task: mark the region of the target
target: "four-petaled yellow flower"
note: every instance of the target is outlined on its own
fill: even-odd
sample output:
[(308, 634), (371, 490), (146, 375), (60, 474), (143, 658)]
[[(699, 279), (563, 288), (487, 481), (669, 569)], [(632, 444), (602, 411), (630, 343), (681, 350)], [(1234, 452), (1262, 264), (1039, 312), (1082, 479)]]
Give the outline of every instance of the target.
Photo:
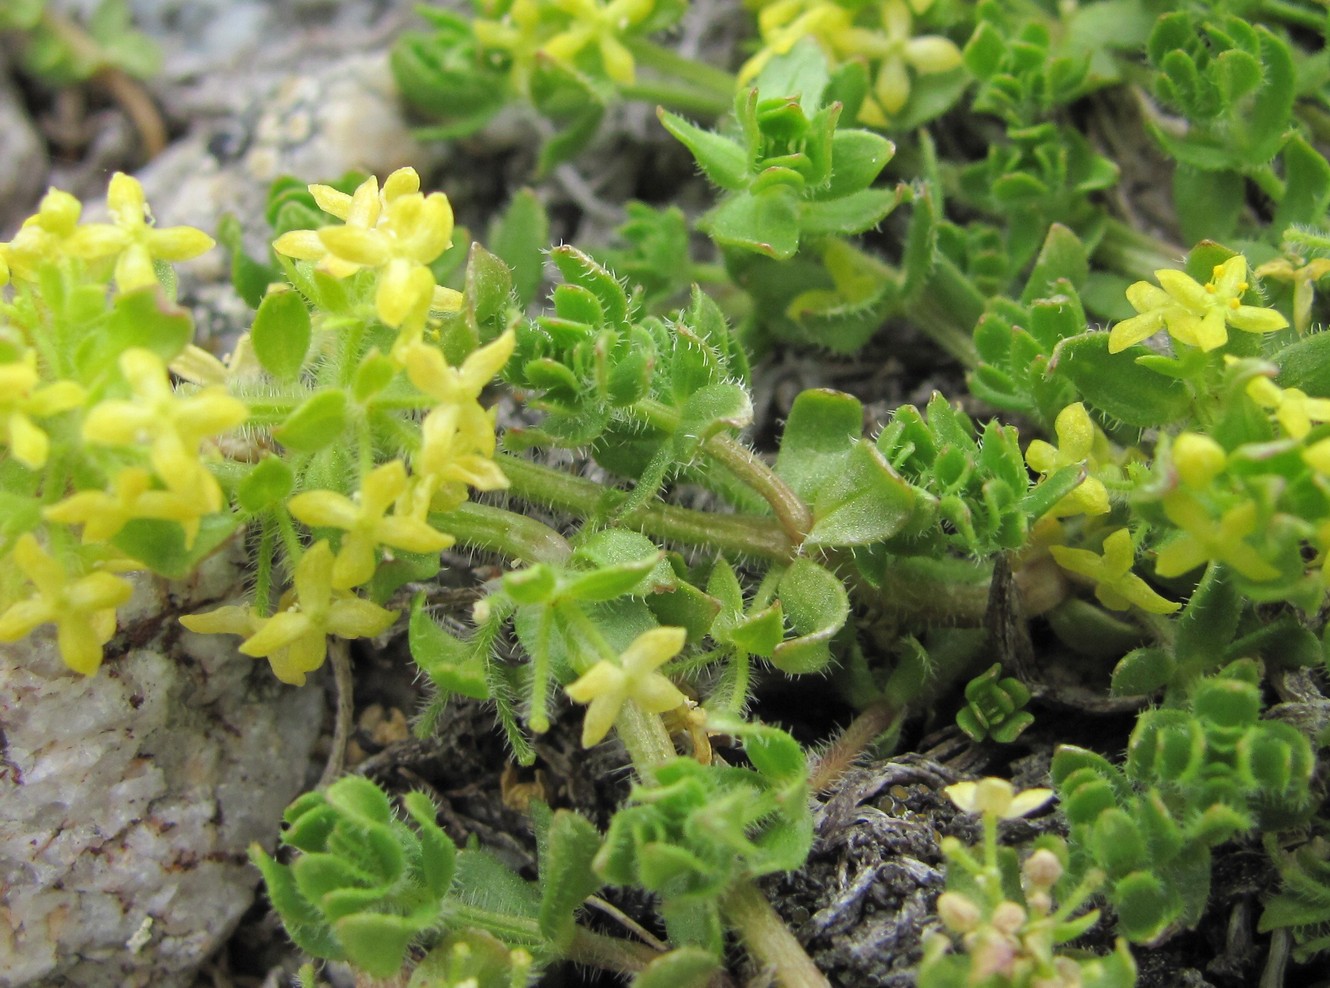
[(485, 411), (474, 403), (461, 405), (444, 403), (432, 410), (421, 424), (421, 446), (413, 458), (413, 471), (430, 490), (434, 509), (444, 511), (454, 509), (467, 499), (467, 486), (484, 491), (505, 489), (510, 483), (493, 459), (496, 448), (493, 413)]
[[(0, 246), (0, 259), (13, 277), (32, 283), (38, 279), (40, 266), (47, 263), (58, 263), (66, 258), (90, 260), (113, 255), (119, 248), (118, 231), (109, 224), (79, 224), (83, 204), (73, 195), (51, 187), (40, 203), (37, 213), (27, 218), (11, 242)], [(8, 279), (0, 279), (1, 285)]]
[(405, 348), (403, 355), (409, 378), (418, 389), (439, 402), (454, 403), (475, 403), (483, 390), (503, 368), (515, 349), (516, 336), (510, 329), (488, 344), (477, 349), (465, 358), (460, 368), (450, 367), (440, 349), (418, 341)]
[(28, 350), (20, 360), (0, 365), (0, 441), (9, 447), (15, 459), (30, 469), (38, 470), (45, 465), (49, 452), (49, 437), (33, 420), (52, 416), (79, 406), (86, 399), (83, 390), (73, 381), (58, 381), (39, 388), (40, 379), (35, 352)]
[(332, 568), (332, 587), (343, 590), (365, 583), (372, 578), (377, 564), (376, 547), (381, 545), (418, 553), (438, 552), (454, 543), (454, 538), (431, 527), (427, 522), (410, 514), (386, 514), (408, 488), (407, 470), (402, 461), (395, 459), (376, 468), (363, 479), (360, 490), (353, 499), (330, 491), (311, 491), (294, 496), (287, 502), (291, 514), (308, 526), (340, 528), (345, 532)]
[(302, 686), (308, 673), (321, 667), (326, 657), (328, 634), (350, 639), (377, 635), (392, 626), (397, 614), (332, 585), (333, 552), (323, 539), (305, 551), (295, 569), (293, 590), (284, 595), (278, 612), (264, 619), (251, 609), (233, 605), (203, 614), (181, 617), (181, 623), (195, 632), (249, 634), (238, 650), (247, 656), (267, 658), (279, 681)]
[(1235, 255), (1213, 269), (1211, 281), (1202, 286), (1182, 271), (1163, 269), (1155, 272), (1161, 288), (1144, 281), (1134, 283), (1127, 291), (1127, 298), (1139, 314), (1113, 326), (1109, 339), (1109, 352), (1119, 352), (1165, 328), (1174, 339), (1208, 352), (1221, 346), (1227, 341), (1227, 326), (1259, 335), (1288, 327), (1288, 322), (1280, 313), (1267, 308), (1242, 304), (1241, 297), (1250, 287), (1247, 281), (1247, 260), (1241, 255)]
[(1226, 510), (1218, 521), (1213, 520), (1204, 505), (1192, 493), (1179, 489), (1167, 494), (1162, 502), (1166, 516), (1183, 531), (1160, 549), (1155, 569), (1164, 578), (1179, 576), (1211, 560), (1224, 563), (1245, 578), (1256, 581), (1270, 580), (1279, 576), (1279, 571), (1262, 557), (1254, 546), (1244, 540), (1258, 529), (1260, 522), (1256, 503), (1250, 500)]
[(134, 400), (107, 399), (92, 408), (83, 423), (83, 435), (86, 441), (108, 445), (150, 444), (149, 459), (157, 476), (171, 492), (197, 503), (202, 514), (222, 510), (222, 493), (216, 480), (200, 459), (199, 446), (205, 438), (230, 430), (243, 422), (248, 414), (246, 405), (219, 387), (209, 387), (187, 396), (178, 394), (172, 386), (161, 358), (146, 349), (132, 348), (121, 354), (119, 366), (134, 395)]
[(25, 533), (17, 541), (10, 558), (36, 588), (37, 595), (13, 604), (0, 617), (0, 641), (11, 642), (23, 638), (40, 625), (51, 623), (56, 625), (58, 646), (64, 662), (73, 670), (86, 675), (95, 674), (103, 658), (102, 648), (115, 632), (117, 607), (127, 602), (132, 594), (132, 584), (107, 572), (96, 572), (74, 578), (63, 565), (42, 548), (33, 534)]
[(597, 49), (607, 77), (620, 85), (631, 85), (635, 80), (635, 66), (632, 54), (620, 39), (631, 27), (651, 14), (655, 6), (655, 0), (579, 0), (551, 0), (552, 5), (570, 16), (571, 20), (566, 28), (544, 41), (539, 50), (556, 61), (571, 64), (573, 58), (585, 48), (593, 47)]
[[(880, 9), (881, 28), (848, 27), (831, 35), (837, 54), (846, 59), (861, 56), (877, 63), (872, 98), (865, 100), (858, 118), (869, 126), (886, 127), (907, 103), (911, 89), (911, 69), (918, 76), (946, 72), (961, 66), (963, 53), (951, 40), (938, 35), (913, 36), (912, 15), (904, 0), (883, 0)], [(916, 12), (931, 4), (915, 4)]]
[(773, 57), (788, 53), (798, 41), (805, 37), (813, 37), (828, 55), (834, 51), (834, 37), (851, 29), (852, 18), (849, 11), (830, 0), (777, 0), (764, 6), (758, 16), (758, 27), (763, 47), (742, 66), (738, 75), (738, 82), (743, 86), (756, 77)]
[(1248, 395), (1262, 407), (1273, 410), (1275, 418), (1289, 436), (1298, 439), (1305, 437), (1311, 430), (1312, 423), (1330, 421), (1330, 399), (1310, 397), (1299, 388), (1281, 388), (1267, 377), (1257, 376), (1249, 382), (1246, 389)]
[(380, 319), (390, 328), (404, 328), (414, 333), (422, 329), (430, 309), (455, 310), (461, 306), (461, 293), (438, 286), (428, 265), (451, 246), (454, 221), (450, 203), (443, 193), (420, 194), (419, 175), (411, 168), (402, 168), (390, 174), (380, 192), (376, 177), (370, 176), (350, 196), (325, 185), (308, 186), (320, 208), (344, 221), (343, 225), (331, 225), (315, 231), (290, 231), (277, 239), (273, 246), (279, 253), (301, 260), (313, 261), (334, 277), (342, 278), (366, 268), (379, 271), (374, 307)]
[(1256, 276), (1293, 283), (1292, 309), (1293, 313), (1293, 325), (1300, 335), (1310, 326), (1312, 305), (1314, 300), (1316, 283), (1330, 273), (1330, 258), (1317, 258), (1307, 262), (1299, 257), (1278, 259), (1264, 263), (1255, 269)]
[(109, 492), (100, 490), (82, 490), (43, 510), (44, 518), (64, 524), (83, 525), (83, 543), (110, 541), (128, 522), (137, 519), (168, 520), (178, 522), (184, 531), (186, 548), (192, 547), (200, 526), (202, 516), (207, 513), (207, 506), (174, 491), (155, 488), (149, 471), (141, 467), (124, 467), (117, 474)]
[(608, 734), (625, 703), (634, 702), (646, 713), (662, 713), (686, 703), (686, 697), (669, 679), (655, 670), (682, 651), (686, 638), (686, 629), (675, 627), (657, 627), (640, 634), (620, 656), (617, 664), (604, 660), (598, 662), (586, 673), (564, 690), (577, 703), (588, 704), (581, 741), (584, 748), (592, 747)]
[[(1064, 467), (1092, 461), (1092, 455), (1097, 437), (1097, 430), (1083, 404), (1077, 402), (1062, 409), (1055, 421), (1055, 430), (1058, 440), (1057, 446), (1042, 440), (1033, 440), (1027, 448), (1026, 463), (1036, 472), (1045, 477)], [(1048, 513), (1056, 518), (1080, 514), (1093, 515), (1106, 513), (1109, 509), (1108, 492), (1103, 482), (1092, 476), (1087, 476), (1078, 487), (1059, 501)]]
[(158, 284), (153, 261), (175, 262), (187, 260), (205, 253), (215, 245), (213, 239), (201, 231), (186, 225), (160, 229), (153, 226), (141, 184), (131, 176), (118, 172), (110, 180), (107, 202), (114, 224), (114, 233), (109, 235), (118, 253), (114, 275), (121, 292)]
[(968, 781), (960, 782), (944, 788), (944, 792), (958, 808), (967, 813), (978, 813), (986, 817), (1005, 820), (1023, 817), (1040, 809), (1053, 798), (1053, 791), (1046, 788), (1032, 788), (1017, 793), (1010, 782), (1002, 778), (990, 777), (976, 782)]
[(1094, 581), (1096, 597), (1106, 606), (1114, 610), (1127, 610), (1132, 604), (1151, 614), (1169, 614), (1179, 609), (1179, 603), (1166, 600), (1149, 587), (1132, 569), (1135, 559), (1135, 550), (1128, 531), (1124, 528), (1115, 531), (1104, 540), (1102, 555), (1086, 550), (1052, 545), (1049, 550), (1059, 565), (1068, 571), (1082, 575)]

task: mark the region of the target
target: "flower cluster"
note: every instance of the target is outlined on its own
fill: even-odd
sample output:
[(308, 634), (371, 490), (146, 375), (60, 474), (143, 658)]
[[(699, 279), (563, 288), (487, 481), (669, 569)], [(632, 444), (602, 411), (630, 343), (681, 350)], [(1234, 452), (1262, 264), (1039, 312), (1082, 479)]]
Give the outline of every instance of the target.
[[(846, 5), (828, 0), (777, 0), (762, 7), (758, 21), (763, 47), (743, 65), (739, 75), (741, 82), (755, 78), (774, 56), (789, 52), (802, 37), (814, 37), (830, 59), (840, 63), (860, 59), (872, 65), (873, 85), (858, 115), (861, 123), (886, 129), (905, 107), (912, 89), (911, 74), (926, 75), (951, 71), (962, 65), (962, 52), (952, 41), (939, 35), (914, 35), (913, 19), (930, 8), (934, 0), (885, 0), (864, 5)], [(856, 22), (860, 11), (869, 11), (872, 23), (861, 26)]]
[(309, 190), (322, 210), (344, 222), (318, 229), (287, 232), (274, 242), (274, 250), (291, 258), (316, 263), (320, 269), (337, 278), (345, 278), (365, 269), (376, 272), (374, 308), (383, 323), (395, 329), (401, 328), (407, 340), (421, 334), (430, 310), (456, 310), (460, 304), (461, 294), (438, 285), (428, 265), (452, 245), (453, 219), (452, 207), (444, 193), (421, 194), (419, 176), (413, 168), (402, 168), (389, 175), (380, 190), (377, 178), (370, 176), (350, 196), (325, 185), (310, 185)]
[[(137, 180), (118, 174), (109, 185), (110, 223), (81, 223), (81, 203), (53, 189), (10, 243), (0, 244), (0, 275), (9, 287), (0, 301), (0, 453), (16, 466), (6, 477), (12, 522), (0, 542), (0, 557), (14, 564), (0, 581), (0, 640), (11, 641), (52, 623), (65, 663), (82, 673), (95, 673), (132, 586), (119, 573), (136, 570), (180, 576), (244, 525), (257, 531), (260, 544), (255, 599), (184, 619), (193, 631), (242, 635), (242, 653), (268, 659), (278, 679), (297, 684), (324, 662), (329, 634), (351, 639), (382, 633), (396, 615), (359, 593), (393, 551), (429, 556), (451, 546), (455, 537), (434, 527), (429, 514), (458, 507), (473, 488), (495, 491), (508, 483), (495, 463), (495, 417), (480, 404), (481, 392), (514, 352), (513, 333), (505, 332), (452, 367), (425, 338), (431, 311), (457, 310), (461, 295), (438, 285), (428, 265), (452, 244), (452, 210), (442, 193), (421, 194), (416, 172), (402, 168), (382, 185), (370, 177), (352, 194), (311, 185), (314, 200), (345, 224), (285, 234), (274, 246), (338, 279), (372, 272), (373, 314), (350, 292), (314, 308), (295, 291), (273, 291), (254, 327), (224, 361), (189, 343), (190, 316), (167, 300), (156, 274), (158, 264), (194, 256), (212, 245), (211, 237), (186, 227), (157, 229)], [(42, 304), (43, 284), (59, 277), (78, 306)], [(72, 350), (64, 345), (96, 318), (104, 328)], [(370, 377), (378, 383), (347, 389), (346, 381)], [(275, 398), (270, 377), (288, 388)]]

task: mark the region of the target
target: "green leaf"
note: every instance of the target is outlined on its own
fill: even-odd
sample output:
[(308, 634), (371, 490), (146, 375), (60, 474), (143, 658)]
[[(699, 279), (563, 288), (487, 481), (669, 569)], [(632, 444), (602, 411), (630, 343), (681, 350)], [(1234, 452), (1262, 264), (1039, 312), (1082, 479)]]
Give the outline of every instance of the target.
[(184, 531), (177, 522), (149, 519), (131, 519), (111, 541), (117, 549), (143, 564), (153, 572), (168, 579), (181, 580), (188, 578), (203, 559), (210, 555), (232, 536), (240, 524), (240, 517), (229, 514), (203, 516), (192, 546), (187, 547)]
[(776, 585), (782, 606), (797, 637), (783, 642), (774, 649), (771, 660), (775, 667), (786, 673), (795, 674), (820, 671), (830, 660), (830, 642), (849, 616), (849, 600), (843, 582), (830, 571), (809, 559), (797, 559), (783, 574)]
[(1225, 647), (1233, 640), (1242, 612), (1241, 596), (1231, 572), (1221, 564), (1211, 563), (1188, 602), (1175, 621), (1174, 653), (1178, 662), (1192, 677), (1208, 672), (1222, 663)]
[(1071, 229), (1059, 223), (1053, 223), (1049, 230), (1021, 296), (1021, 302), (1027, 305), (1057, 292), (1056, 283), (1064, 279), (1073, 287), (1082, 285), (1089, 273), (1088, 256), (1085, 246)]
[(490, 699), (485, 656), (483, 651), (454, 637), (429, 618), (422, 593), (413, 598), (408, 627), (408, 643), (412, 658), (438, 688), (446, 693), (454, 693), (480, 700)]
[(592, 292), (600, 304), (606, 322), (612, 325), (620, 325), (628, 322), (629, 298), (623, 286), (612, 273), (587, 254), (572, 246), (562, 245), (550, 251), (550, 256), (565, 279), (571, 284), (579, 286)]
[(653, 960), (633, 978), (629, 988), (707, 988), (713, 976), (719, 969), (719, 962), (715, 956), (700, 947), (686, 946), (671, 951)]
[(1140, 647), (1129, 652), (1119, 661), (1112, 674), (1111, 691), (1114, 696), (1144, 696), (1162, 688), (1170, 682), (1176, 670), (1176, 661), (1170, 652), (1156, 647)]
[(585, 899), (599, 888), (602, 882), (592, 868), (592, 862), (601, 846), (601, 837), (594, 825), (577, 813), (567, 810), (559, 810), (554, 813), (539, 860), (541, 899), (539, 921), (541, 931), (559, 953), (566, 951), (576, 932), (575, 914)]
[(270, 284), (280, 278), (280, 268), (259, 263), (249, 256), (244, 247), (243, 226), (234, 214), (227, 212), (218, 221), (217, 240), (231, 255), (231, 280), (238, 294), (251, 309), (257, 309)]
[(1298, 133), (1294, 133), (1285, 144), (1281, 152), (1281, 159), (1284, 166), (1285, 194), (1277, 207), (1271, 225), (1271, 231), (1281, 231), (1294, 224), (1313, 225), (1323, 223), (1330, 204), (1330, 163)]
[(251, 343), (256, 356), (267, 372), (280, 381), (294, 381), (302, 369), (311, 339), (311, 318), (303, 298), (294, 290), (270, 291), (263, 299), (255, 315), (250, 335)]
[(1170, 893), (1158, 877), (1146, 871), (1137, 871), (1119, 880), (1113, 888), (1112, 901), (1119, 915), (1119, 931), (1131, 941), (1141, 943), (1148, 942), (1159, 936), (1169, 924), (1175, 920), (1181, 911), (1181, 905), (1176, 895)]
[(894, 154), (895, 146), (891, 141), (878, 134), (863, 129), (840, 129), (832, 137), (832, 176), (828, 187), (814, 193), (814, 199), (835, 199), (866, 188), (874, 181)]
[(314, 452), (327, 447), (341, 438), (347, 427), (347, 396), (344, 391), (335, 389), (317, 391), (290, 414), (272, 435), (283, 445), (298, 452)]
[(800, 235), (849, 235), (862, 233), (875, 227), (893, 210), (900, 200), (897, 190), (872, 188), (851, 193), (835, 199), (804, 202), (798, 221)]
[(507, 208), (490, 226), (487, 240), (489, 247), (512, 271), (513, 284), (523, 305), (527, 305), (534, 300), (543, 279), (544, 250), (549, 246), (549, 221), (541, 200), (529, 189), (521, 189), (513, 197)]
[(332, 784), (323, 793), (329, 805), (364, 822), (386, 824), (392, 819), (391, 803), (382, 789), (364, 776), (344, 776)]
[(346, 957), (353, 965), (378, 978), (392, 977), (402, 970), (410, 942), (429, 924), (412, 917), (384, 914), (361, 913), (344, 917), (336, 921), (334, 927), (337, 936), (345, 948)]
[(249, 849), (249, 858), (262, 874), (271, 904), (280, 917), (288, 935), (298, 948), (312, 956), (330, 960), (342, 960), (345, 953), (335, 934), (318, 909), (300, 894), (290, 869), (266, 854), (258, 844), (254, 842)]
[(699, 221), (699, 227), (721, 246), (736, 248), (783, 260), (791, 258), (798, 251), (800, 203), (797, 193), (789, 185), (775, 185), (757, 193), (739, 192), (725, 199)]
[(716, 383), (699, 388), (686, 399), (681, 409), (679, 425), (674, 436), (675, 459), (686, 463), (701, 444), (714, 435), (727, 429), (740, 430), (752, 422), (753, 407), (747, 390), (739, 385), (728, 383)]
[(774, 469), (804, 502), (812, 501), (822, 486), (842, 467), (850, 450), (859, 440), (863, 427), (862, 405), (854, 396), (827, 389), (808, 389), (797, 395), (788, 415)]
[(1330, 397), (1330, 332), (1323, 330), (1311, 334), (1281, 349), (1274, 357), (1280, 368), (1277, 383), (1284, 388), (1299, 388), (1310, 396), (1323, 398)]
[(896, 472), (872, 443), (860, 440), (851, 447), (840, 470), (829, 477), (817, 492), (812, 505), (814, 521), (805, 545), (844, 546), (865, 545), (895, 536), (908, 524), (919, 502), (919, 496), (915, 489)]
[(1236, 170), (1204, 170), (1181, 163), (1176, 166), (1173, 181), (1173, 196), (1184, 240), (1191, 244), (1207, 239), (1223, 241), (1232, 236), (1245, 203), (1244, 179)]
[(744, 149), (734, 141), (699, 127), (670, 112), (660, 109), (658, 113), (659, 120), (668, 132), (687, 147), (708, 179), (725, 190), (739, 190), (745, 186), (748, 176), (748, 158)]
[(1050, 371), (1069, 379), (1087, 402), (1101, 412), (1130, 426), (1149, 428), (1170, 424), (1187, 416), (1191, 406), (1191, 397), (1185, 382), (1163, 376), (1134, 362), (1134, 357), (1151, 355), (1149, 348), (1138, 345), (1116, 354), (1108, 353), (1108, 333), (1088, 333), (1061, 341), (1056, 347), (1049, 367)]
[(420, 869), (427, 891), (437, 900), (441, 901), (450, 888), (455, 867), (456, 847), (436, 822), (436, 808), (430, 798), (422, 792), (412, 790), (401, 797), (402, 805), (417, 827), (417, 837), (420, 847)]
[(125, 350), (136, 347), (150, 350), (167, 363), (181, 353), (193, 337), (194, 325), (189, 312), (169, 301), (159, 288), (153, 285), (116, 295), (111, 314), (106, 325), (102, 344), (96, 348), (102, 359), (112, 361)]
[(806, 36), (801, 38), (787, 51), (770, 60), (758, 75), (753, 84), (761, 100), (779, 100), (797, 97), (804, 115), (811, 116), (823, 107), (823, 94), (829, 82), (827, 58), (813, 38)]
[(294, 474), (282, 457), (267, 455), (246, 474), (237, 486), (237, 500), (244, 511), (254, 514), (273, 509), (284, 502), (294, 488)]

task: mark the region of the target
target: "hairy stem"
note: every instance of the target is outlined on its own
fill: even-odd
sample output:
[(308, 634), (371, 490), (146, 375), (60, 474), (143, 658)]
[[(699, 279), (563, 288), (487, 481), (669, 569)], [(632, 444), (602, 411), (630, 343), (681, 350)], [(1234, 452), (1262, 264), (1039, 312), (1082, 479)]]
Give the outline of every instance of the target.
[(817, 967), (763, 894), (751, 880), (741, 879), (727, 892), (721, 903), (724, 914), (758, 964), (771, 972), (775, 983), (783, 988), (830, 988), (830, 983)]

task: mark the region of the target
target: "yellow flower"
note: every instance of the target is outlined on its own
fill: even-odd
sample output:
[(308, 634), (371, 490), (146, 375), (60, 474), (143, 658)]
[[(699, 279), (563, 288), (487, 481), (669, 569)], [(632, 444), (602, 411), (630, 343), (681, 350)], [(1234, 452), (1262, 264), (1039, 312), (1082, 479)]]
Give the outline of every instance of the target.
[(1227, 454), (1221, 445), (1210, 437), (1195, 433), (1183, 432), (1174, 439), (1171, 445), (1173, 464), (1182, 483), (1195, 489), (1204, 489), (1223, 471), (1227, 462)]
[(566, 29), (545, 40), (540, 49), (545, 55), (559, 62), (569, 63), (583, 48), (592, 47), (597, 49), (606, 74), (611, 80), (622, 85), (631, 85), (635, 79), (634, 57), (618, 38), (634, 25), (651, 14), (655, 5), (654, 0), (611, 0), (607, 4), (600, 0), (551, 0), (552, 5), (570, 16), (572, 22)]
[(39, 469), (45, 465), (49, 452), (49, 440), (46, 434), (33, 420), (52, 416), (79, 406), (86, 399), (83, 390), (72, 381), (58, 381), (41, 388), (35, 352), (28, 350), (20, 360), (0, 365), (0, 441), (8, 445), (15, 459), (30, 469)]
[(1241, 297), (1250, 287), (1246, 280), (1247, 262), (1244, 256), (1235, 255), (1213, 269), (1211, 281), (1202, 286), (1182, 271), (1163, 269), (1155, 272), (1161, 288), (1143, 281), (1133, 284), (1127, 291), (1127, 298), (1139, 314), (1113, 326), (1109, 340), (1109, 352), (1117, 353), (1165, 328), (1174, 339), (1208, 352), (1227, 342), (1227, 326), (1257, 334), (1277, 331), (1288, 326), (1287, 320), (1275, 310), (1242, 304)]
[(154, 489), (150, 472), (140, 467), (123, 467), (112, 484), (113, 493), (97, 490), (79, 491), (57, 504), (44, 509), (43, 517), (64, 524), (84, 525), (82, 538), (85, 543), (109, 541), (129, 522), (135, 519), (152, 519), (177, 521), (184, 530), (186, 548), (192, 547), (206, 506), (170, 490)]
[(530, 81), (542, 43), (541, 35), (543, 19), (540, 7), (534, 0), (515, 0), (501, 20), (478, 18), (471, 23), (478, 45), (486, 51), (505, 51), (511, 60), (510, 79), (515, 89), (527, 97), (530, 93)]
[(1259, 521), (1256, 503), (1247, 501), (1224, 512), (1218, 521), (1212, 520), (1205, 506), (1188, 491), (1175, 490), (1163, 498), (1164, 513), (1182, 532), (1163, 547), (1158, 553), (1156, 569), (1161, 577), (1179, 576), (1211, 560), (1222, 562), (1247, 579), (1258, 581), (1274, 579), (1280, 572), (1262, 557), (1245, 539), (1259, 528)]
[(686, 697), (669, 679), (656, 670), (682, 650), (686, 639), (686, 629), (674, 627), (656, 627), (639, 635), (620, 656), (617, 664), (602, 659), (575, 682), (567, 686), (565, 692), (577, 703), (588, 704), (581, 741), (585, 749), (601, 741), (609, 732), (625, 703), (634, 702), (647, 713), (662, 713), (686, 703)]
[(1257, 376), (1249, 382), (1246, 389), (1248, 395), (1262, 407), (1273, 410), (1275, 418), (1289, 436), (1298, 439), (1305, 437), (1311, 430), (1312, 423), (1330, 421), (1330, 399), (1310, 397), (1299, 388), (1281, 388), (1267, 377)]
[(418, 389), (441, 403), (465, 403), (477, 401), (482, 391), (504, 367), (514, 350), (516, 341), (514, 334), (510, 329), (488, 344), (479, 348), (466, 357), (460, 369), (451, 367), (438, 349), (421, 342), (415, 342), (404, 349), (403, 358), (409, 378)]
[(880, 9), (880, 28), (848, 27), (832, 35), (832, 43), (839, 55), (846, 59), (861, 56), (877, 62), (872, 97), (863, 104), (859, 116), (861, 121), (871, 126), (886, 127), (907, 103), (911, 88), (910, 70), (921, 76), (953, 70), (962, 64), (962, 54), (959, 48), (947, 38), (936, 35), (913, 37), (911, 13), (903, 0), (883, 0)]
[(38, 626), (49, 623), (56, 624), (58, 646), (66, 666), (82, 674), (91, 675), (97, 671), (103, 658), (102, 648), (115, 632), (116, 624), (115, 608), (127, 602), (132, 594), (132, 584), (108, 573), (96, 572), (73, 579), (63, 565), (45, 551), (31, 533), (25, 533), (18, 540), (12, 553), (12, 561), (37, 589), (37, 596), (12, 604), (0, 617), (0, 641), (12, 642), (27, 635)]
[(452, 245), (453, 213), (446, 195), (436, 192), (426, 196), (419, 193), (419, 177), (413, 168), (402, 168), (390, 174), (381, 193), (376, 178), (371, 176), (349, 196), (325, 185), (308, 186), (320, 208), (344, 221), (344, 225), (323, 227), (316, 231), (292, 231), (278, 238), (273, 245), (278, 252), (297, 259), (313, 261), (334, 277), (343, 278), (368, 267), (379, 272), (375, 301), (376, 312), (386, 326), (422, 328), (430, 309), (453, 310), (460, 308), (461, 294), (437, 285), (428, 265)]
[[(1045, 477), (1066, 466), (1081, 464), (1091, 460), (1097, 434), (1096, 428), (1082, 402), (1077, 402), (1062, 409), (1054, 423), (1058, 442), (1056, 446), (1043, 440), (1033, 440), (1027, 448), (1026, 461), (1031, 468)], [(1077, 488), (1058, 502), (1049, 512), (1054, 518), (1080, 514), (1093, 515), (1106, 513), (1109, 509), (1108, 491), (1102, 481), (1088, 475)]]
[(181, 618), (187, 629), (205, 633), (230, 633), (250, 635), (238, 648), (241, 653), (254, 657), (266, 657), (279, 681), (302, 686), (308, 673), (322, 666), (326, 656), (328, 634), (350, 639), (377, 635), (391, 626), (397, 614), (332, 585), (333, 552), (326, 541), (320, 541), (304, 552), (294, 572), (294, 590), (283, 596), (281, 611), (271, 616), (262, 618), (249, 609), (232, 605), (204, 614)]
[(1128, 531), (1124, 528), (1115, 531), (1104, 540), (1102, 556), (1091, 551), (1053, 545), (1049, 550), (1060, 567), (1094, 580), (1096, 597), (1106, 606), (1114, 610), (1127, 610), (1132, 604), (1151, 614), (1168, 614), (1179, 609), (1180, 603), (1165, 600), (1132, 571), (1135, 558), (1135, 550)]
[(208, 387), (186, 397), (173, 390), (161, 359), (148, 350), (133, 348), (122, 353), (118, 364), (134, 395), (134, 400), (107, 399), (92, 408), (83, 423), (84, 440), (107, 445), (150, 444), (149, 459), (157, 475), (171, 492), (196, 502), (204, 514), (221, 510), (222, 496), (219, 484), (199, 459), (199, 444), (207, 437), (230, 430), (244, 421), (248, 413), (245, 404), (219, 387)]
[(1314, 300), (1316, 283), (1330, 273), (1330, 259), (1322, 258), (1305, 261), (1300, 257), (1276, 259), (1261, 265), (1255, 270), (1256, 276), (1293, 283), (1293, 324), (1299, 334), (1304, 333), (1310, 324), (1311, 308)]
[(373, 575), (377, 563), (375, 546), (382, 545), (418, 553), (438, 552), (454, 543), (454, 537), (437, 531), (420, 518), (399, 514), (387, 515), (388, 509), (406, 492), (408, 485), (407, 471), (402, 461), (395, 459), (380, 466), (365, 477), (354, 499), (329, 491), (313, 491), (294, 496), (287, 502), (291, 514), (308, 526), (341, 528), (345, 533), (332, 568), (332, 587), (344, 590), (367, 582)]
[(109, 184), (107, 203), (114, 222), (119, 257), (116, 262), (114, 277), (121, 292), (159, 283), (152, 262), (157, 261), (173, 262), (191, 259), (211, 249), (215, 243), (211, 237), (192, 227), (182, 226), (159, 229), (152, 225), (151, 213), (138, 180), (118, 171)]
[(25, 281), (37, 281), (40, 266), (45, 263), (57, 263), (68, 256), (88, 260), (114, 255), (121, 248), (117, 228), (108, 224), (79, 225), (82, 205), (74, 196), (51, 187), (40, 203), (38, 212), (26, 220), (12, 241), (0, 247), (0, 255), (5, 261), (11, 275)]
[(506, 488), (509, 482), (493, 459), (496, 447), (493, 416), (474, 403), (462, 405), (443, 403), (428, 413), (421, 426), (421, 447), (413, 458), (413, 469), (431, 488), (434, 507), (439, 510), (452, 510), (467, 499), (467, 486), (486, 491)]
[(1024, 817), (1046, 805), (1053, 797), (1052, 790), (1045, 788), (1033, 788), (1017, 793), (1011, 783), (1001, 778), (989, 777), (976, 782), (965, 781), (948, 786), (943, 790), (957, 807), (966, 813), (978, 813), (1004, 820)]
[(834, 38), (839, 34), (850, 29), (852, 15), (844, 8), (829, 0), (778, 0), (765, 6), (759, 14), (758, 25), (763, 47), (742, 66), (738, 75), (739, 85), (745, 85), (757, 76), (773, 57), (788, 53), (802, 37), (813, 37), (826, 52), (834, 51)]

